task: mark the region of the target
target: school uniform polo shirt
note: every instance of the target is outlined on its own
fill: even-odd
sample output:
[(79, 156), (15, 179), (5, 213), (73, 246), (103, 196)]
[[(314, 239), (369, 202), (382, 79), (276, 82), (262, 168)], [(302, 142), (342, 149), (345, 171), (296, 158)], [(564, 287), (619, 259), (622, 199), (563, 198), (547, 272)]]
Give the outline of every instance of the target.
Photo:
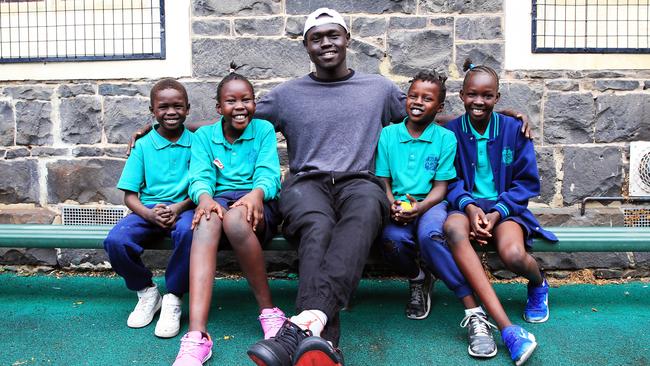
[(165, 202), (171, 202), (176, 203), (184, 200), (188, 197), (189, 175), (189, 167), (191, 156), (192, 133), (185, 128), (177, 142), (172, 142), (160, 135), (156, 129), (152, 129), (149, 133), (137, 141), (126, 162), (120, 179), (117, 185), (118, 189), (139, 193), (140, 201), (144, 204), (151, 204)]
[(432, 189), (434, 180), (446, 181), (456, 177), (456, 172), (454, 166), (454, 160), (457, 142), (454, 133), (432, 122), (423, 132), (419, 138), (412, 137), (406, 127), (407, 116), (402, 123), (387, 126), (382, 130), (379, 141), (376, 162), (376, 176), (391, 178), (393, 195), (397, 200), (406, 200), (407, 193), (419, 200), (424, 199)]
[(265, 201), (277, 198), (280, 187), (280, 168), (275, 131), (273, 125), (269, 121), (253, 118), (240, 137), (231, 144), (223, 136), (222, 119), (217, 123), (201, 127), (195, 132), (190, 169), (191, 180), (189, 194), (193, 201), (198, 204), (200, 195), (206, 193), (213, 197), (225, 191), (263, 189)]
[(499, 197), (496, 188), (488, 154), (487, 144), (489, 140), (490, 126), (492, 118), (483, 134), (478, 133), (474, 128), (471, 123), (467, 123), (470, 127), (471, 131), (477, 142), (477, 164), (475, 170), (475, 183), (472, 195), (475, 198), (495, 200)]

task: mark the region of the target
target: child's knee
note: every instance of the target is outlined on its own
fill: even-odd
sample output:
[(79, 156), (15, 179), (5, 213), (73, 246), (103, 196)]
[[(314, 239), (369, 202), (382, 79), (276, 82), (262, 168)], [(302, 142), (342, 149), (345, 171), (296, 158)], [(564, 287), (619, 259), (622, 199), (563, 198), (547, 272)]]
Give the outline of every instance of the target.
[(404, 244), (401, 242), (388, 239), (384, 239), (382, 242), (382, 253), (387, 257), (391, 257), (398, 256), (401, 251), (402, 251)]
[(525, 267), (525, 261), (527, 254), (525, 250), (516, 246), (507, 246), (509, 247), (499, 249), (498, 253), (502, 261), (507, 268), (513, 270), (517, 271)]
[(231, 239), (230, 241), (235, 245), (233, 238), (240, 238), (249, 235), (252, 230), (252, 226), (250, 222), (247, 221), (245, 208), (237, 208), (229, 210), (224, 216), (223, 223), (223, 229), (227, 236)]
[(440, 225), (430, 225), (424, 227), (420, 226), (418, 230), (418, 241), (421, 243), (428, 242), (432, 242), (432, 244), (438, 245), (442, 244), (445, 240), (444, 232)]
[(444, 227), (444, 231), (448, 245), (453, 246), (465, 241), (469, 240), (469, 232), (463, 228), (458, 225), (453, 224), (445, 223)]
[(111, 254), (123, 251), (124, 249), (125, 243), (126, 241), (119, 237), (115, 235), (111, 235), (109, 234), (106, 238), (103, 243), (105, 251)]
[(213, 236), (220, 234), (222, 227), (222, 220), (218, 217), (216, 213), (212, 212), (209, 220), (204, 216), (201, 217), (199, 223), (195, 228), (193, 234), (196, 236), (212, 235)]

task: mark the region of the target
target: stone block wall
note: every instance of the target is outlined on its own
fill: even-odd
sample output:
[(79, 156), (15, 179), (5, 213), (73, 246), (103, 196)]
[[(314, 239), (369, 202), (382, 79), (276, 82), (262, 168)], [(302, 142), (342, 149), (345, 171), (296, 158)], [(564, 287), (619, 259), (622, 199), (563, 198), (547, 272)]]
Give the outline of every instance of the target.
[[(354, 1), (258, 0), (192, 0), (192, 76), (181, 80), (187, 87), (192, 106), (189, 120), (215, 119), (214, 98), (217, 83), (228, 71), (228, 63), (232, 60), (245, 65), (240, 72), (253, 80), (258, 96), (284, 81), (310, 72), (309, 60), (302, 44), (302, 28), (307, 14), (318, 7), (327, 6), (341, 11), (351, 29), (352, 39), (348, 53), (349, 66), (359, 71), (384, 74), (406, 90), (410, 76), (419, 70), (434, 68), (450, 75), (445, 113), (458, 114), (464, 111), (458, 95), (463, 76), (460, 68), (465, 58), (470, 56), (475, 64), (488, 64), (500, 73), (502, 98), (497, 107), (514, 109), (528, 114), (533, 124), (542, 191), (531, 205), (543, 215), (543, 222), (555, 225), (590, 224), (595, 222), (579, 216), (577, 206), (582, 198), (589, 196), (618, 196), (626, 194), (630, 141), (650, 140), (650, 70), (504, 70), (504, 17), (502, 0), (471, 1), (451, 0), (364, 0)], [(114, 188), (123, 167), (128, 139), (132, 132), (151, 121), (148, 109), (150, 87), (156, 80), (68, 80), (37, 82), (0, 82), (0, 169), (0, 222), (51, 222), (57, 219), (60, 203), (97, 204), (122, 204), (122, 194)], [(622, 256), (619, 261), (577, 260), (570, 268), (636, 268), (640, 262), (629, 256)], [(600, 223), (622, 222), (620, 210), (592, 211)], [(73, 258), (58, 253), (59, 263), (103, 262), (106, 258), (89, 255)], [(21, 260), (3, 250), (0, 254), (1, 263), (20, 262), (31, 255), (23, 250)], [(281, 157), (286, 166), (286, 145), (279, 135)], [(53, 263), (50, 256), (42, 262)]]

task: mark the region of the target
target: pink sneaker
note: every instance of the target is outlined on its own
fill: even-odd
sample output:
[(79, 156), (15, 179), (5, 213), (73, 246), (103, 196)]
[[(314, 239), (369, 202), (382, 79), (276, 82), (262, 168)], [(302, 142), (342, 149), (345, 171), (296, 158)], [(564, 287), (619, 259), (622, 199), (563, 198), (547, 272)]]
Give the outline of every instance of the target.
[(203, 333), (199, 331), (192, 331), (185, 334), (181, 339), (181, 344), (180, 349), (173, 366), (201, 366), (212, 356), (212, 347), (213, 343), (209, 335), (203, 336)]
[(283, 311), (276, 307), (274, 308), (269, 308), (263, 309), (261, 313), (258, 318), (261, 324), (264, 334), (264, 338), (267, 339), (274, 337), (281, 328), (283, 324), (286, 319), (286, 317)]

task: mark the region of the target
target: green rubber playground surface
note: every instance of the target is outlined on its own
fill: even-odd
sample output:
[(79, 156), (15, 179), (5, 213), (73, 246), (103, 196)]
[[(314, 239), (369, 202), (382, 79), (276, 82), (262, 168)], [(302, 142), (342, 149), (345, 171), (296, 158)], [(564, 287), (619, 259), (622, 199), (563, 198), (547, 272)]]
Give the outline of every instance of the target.
[[(136, 300), (135, 294), (127, 290), (119, 278), (73, 276), (69, 277), (37, 276), (24, 277), (0, 273), (0, 296), (3, 306), (0, 322), (0, 365), (171, 365), (178, 350), (180, 335), (167, 341), (153, 336), (154, 323), (142, 329), (128, 329), (126, 319)], [(365, 365), (512, 365), (508, 354), (500, 339), (498, 355), (491, 360), (475, 360), (467, 355), (465, 333), (458, 325), (462, 317), (462, 308), (453, 295), (440, 283), (436, 284), (432, 311), (428, 319), (420, 321), (408, 320), (402, 315), (407, 292), (404, 282), (392, 280), (363, 280), (360, 285), (349, 309), (342, 314), (343, 335), (341, 345), (348, 366)], [(551, 289), (551, 317), (548, 323), (524, 326), (535, 335), (541, 345), (526, 365), (650, 365), (650, 289), (648, 283), (635, 282), (625, 284), (597, 285), (568, 285)], [(216, 282), (209, 329), (215, 342), (212, 359), (206, 365), (253, 365), (245, 355), (246, 348), (261, 336), (255, 303), (245, 281), (224, 279)], [(496, 289), (512, 319), (520, 324), (526, 293), (524, 284), (497, 284)], [(272, 280), (271, 286), (277, 305), (290, 312), (296, 292), (297, 280)], [(187, 329), (187, 312), (184, 311), (182, 333)], [(160, 286), (164, 281), (160, 278), (155, 279)]]

